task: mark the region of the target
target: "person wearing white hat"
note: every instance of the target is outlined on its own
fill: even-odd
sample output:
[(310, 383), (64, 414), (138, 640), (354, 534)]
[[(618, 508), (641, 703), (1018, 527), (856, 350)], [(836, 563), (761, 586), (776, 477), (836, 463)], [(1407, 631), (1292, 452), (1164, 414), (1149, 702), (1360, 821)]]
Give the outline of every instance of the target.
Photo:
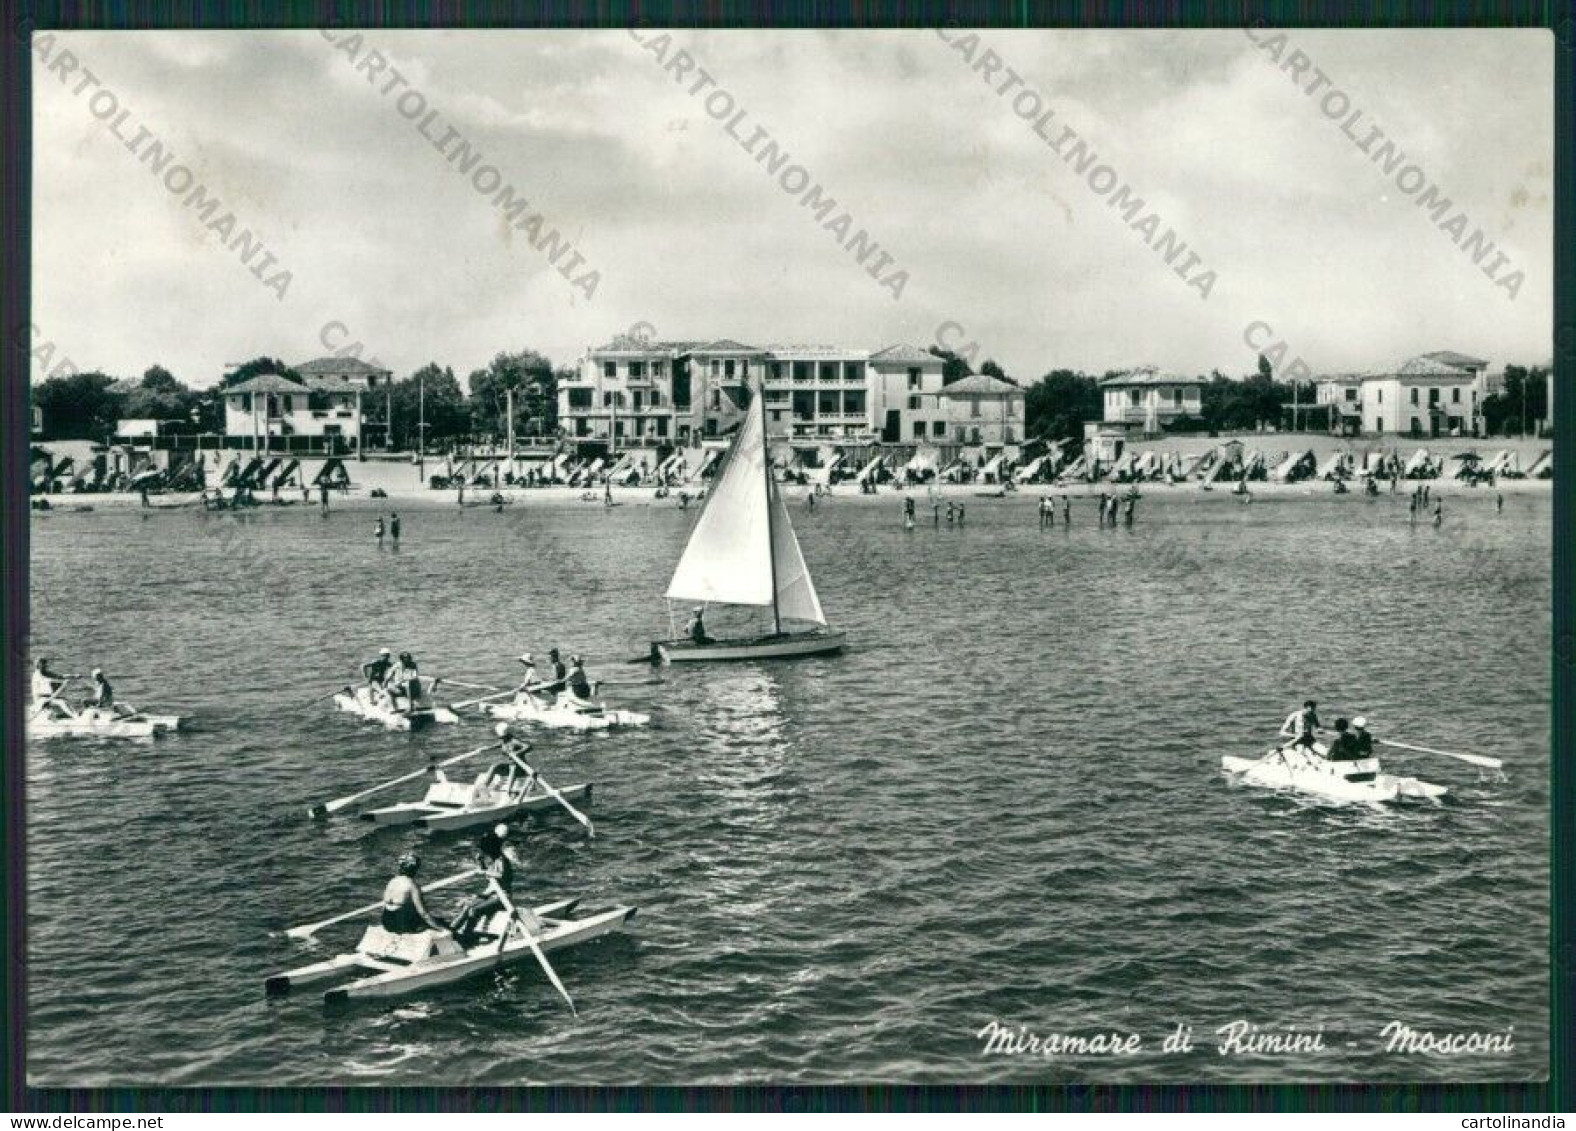
[(380, 648), (378, 655), (373, 659), (361, 664), (361, 672), (369, 688), (379, 688), (383, 686), (394, 665), (392, 653), (388, 647)]
[(85, 702), (84, 706), (110, 710), (114, 710), (114, 690), (101, 669), (95, 667), (90, 674), (93, 681), (94, 694)]
[(704, 645), (712, 642), (706, 631), (704, 623), (704, 607), (694, 607), (691, 618), (686, 628), (686, 634), (695, 644)]
[(1353, 735), (1360, 757), (1366, 759), (1374, 756), (1374, 739), (1372, 735), (1367, 729), (1367, 719), (1362, 716), (1357, 716), (1352, 720)]

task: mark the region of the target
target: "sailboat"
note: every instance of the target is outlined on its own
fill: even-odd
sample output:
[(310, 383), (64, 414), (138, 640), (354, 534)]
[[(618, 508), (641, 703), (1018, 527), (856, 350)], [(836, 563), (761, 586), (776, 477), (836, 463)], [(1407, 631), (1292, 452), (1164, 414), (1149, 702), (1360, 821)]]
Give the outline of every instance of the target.
[(651, 643), (651, 660), (670, 663), (762, 659), (826, 654), (842, 650), (846, 633), (830, 630), (778, 487), (772, 475), (766, 435), (764, 396), (756, 387), (752, 405), (709, 492), (666, 593), (671, 625), (673, 601), (771, 608), (772, 632), (757, 635), (700, 641), (681, 635)]

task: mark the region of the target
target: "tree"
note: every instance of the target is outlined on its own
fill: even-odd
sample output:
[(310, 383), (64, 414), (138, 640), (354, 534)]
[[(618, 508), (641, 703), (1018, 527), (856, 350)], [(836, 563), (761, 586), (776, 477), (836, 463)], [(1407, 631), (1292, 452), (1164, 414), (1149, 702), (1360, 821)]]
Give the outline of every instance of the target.
[(1081, 372), (1056, 368), (1028, 387), (1026, 394), (1026, 430), (1028, 435), (1046, 439), (1078, 440), (1082, 438), (1084, 423), (1102, 418), (1102, 400), (1098, 380)]
[(980, 374), (989, 376), (1003, 380), (1011, 381), (1000, 365), (993, 359), (988, 358), (982, 364), (980, 368)]
[(163, 367), (156, 364), (146, 370), (139, 385), (125, 397), (121, 412), (121, 419), (187, 420), (200, 399), (199, 394), (188, 388)]
[(502, 439), (508, 432), (508, 392), (513, 389), (516, 433), (543, 435), (556, 431), (557, 376), (550, 361), (539, 352), (527, 349), (514, 353), (498, 353), (486, 368), (473, 371), (468, 378), (471, 417), (474, 431), (490, 433)]
[(943, 384), (948, 385), (965, 377), (973, 375), (973, 371), (968, 362), (961, 356), (949, 350), (933, 345), (928, 352), (944, 361), (943, 372)]
[(244, 363), (222, 376), (217, 387), (223, 389), (263, 374), (275, 374), (294, 380), (300, 380), (299, 375), (279, 359), (260, 356)]
[(1267, 380), (1273, 378), (1273, 366), (1264, 354), (1260, 353), (1257, 358), (1257, 369), (1259, 376)]
[(470, 430), (470, 416), (464, 394), (451, 368), (430, 362), (403, 380), (393, 383), (390, 390), (393, 412), (393, 446), (398, 449), (415, 450), (419, 447), (419, 425), (425, 419), (428, 448), (442, 448), (445, 443), (467, 435)]
[(78, 439), (103, 441), (113, 434), (122, 411), (122, 397), (110, 391), (117, 379), (96, 371), (51, 378), (33, 388), (32, 401), (42, 411), (46, 439)]
[(1506, 365), (1504, 372), (1504, 386), (1502, 391), (1485, 398), (1482, 408), (1486, 429), (1490, 434), (1511, 435), (1523, 435), (1535, 432), (1538, 423), (1547, 417), (1547, 369), (1540, 367), (1529, 368), (1518, 365)]

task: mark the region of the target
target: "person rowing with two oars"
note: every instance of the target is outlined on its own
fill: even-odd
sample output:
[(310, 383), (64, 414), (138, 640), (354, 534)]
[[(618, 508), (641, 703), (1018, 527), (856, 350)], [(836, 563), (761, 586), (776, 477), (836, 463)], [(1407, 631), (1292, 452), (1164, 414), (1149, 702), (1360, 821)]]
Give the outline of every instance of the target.
[(442, 932), (449, 931), (448, 927), (429, 912), (425, 903), (420, 885), (415, 878), (421, 866), (420, 856), (411, 850), (400, 855), (397, 866), (398, 874), (389, 881), (384, 890), (382, 899), (381, 924), (384, 930), (394, 934), (418, 934), (428, 930)]
[(58, 699), (69, 680), (77, 677), (56, 673), (50, 667), (50, 659), (42, 656), (36, 662), (32, 677), (31, 690), (34, 708), (57, 717), (70, 713), (65, 704)]
[(419, 698), (421, 689), (418, 664), (410, 651), (403, 651), (399, 654), (398, 662), (386, 676), (385, 685), (397, 707), (399, 698), (403, 696), (407, 707), (414, 708)]
[[(511, 902), (516, 869), (523, 869), (524, 865), (507, 844), (509, 829), (505, 824), (499, 824), (481, 836), (476, 844), (475, 862), (484, 879), (494, 881)], [(460, 945), (468, 947), (476, 943), (475, 934), (496, 913), (504, 909), (502, 900), (490, 883), (488, 894), (470, 899), (455, 918), (452, 929)], [(519, 913), (526, 921), (526, 926), (533, 934), (541, 932), (542, 922), (527, 908), (519, 908)]]

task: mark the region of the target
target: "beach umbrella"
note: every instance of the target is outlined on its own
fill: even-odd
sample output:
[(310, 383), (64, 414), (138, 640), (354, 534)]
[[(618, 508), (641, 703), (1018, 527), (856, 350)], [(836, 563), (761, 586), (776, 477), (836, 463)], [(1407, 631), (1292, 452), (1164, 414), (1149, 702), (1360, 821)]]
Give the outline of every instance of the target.
[(1454, 460), (1460, 461), (1477, 462), (1481, 462), (1481, 456), (1475, 451), (1469, 450), (1450, 457)]

